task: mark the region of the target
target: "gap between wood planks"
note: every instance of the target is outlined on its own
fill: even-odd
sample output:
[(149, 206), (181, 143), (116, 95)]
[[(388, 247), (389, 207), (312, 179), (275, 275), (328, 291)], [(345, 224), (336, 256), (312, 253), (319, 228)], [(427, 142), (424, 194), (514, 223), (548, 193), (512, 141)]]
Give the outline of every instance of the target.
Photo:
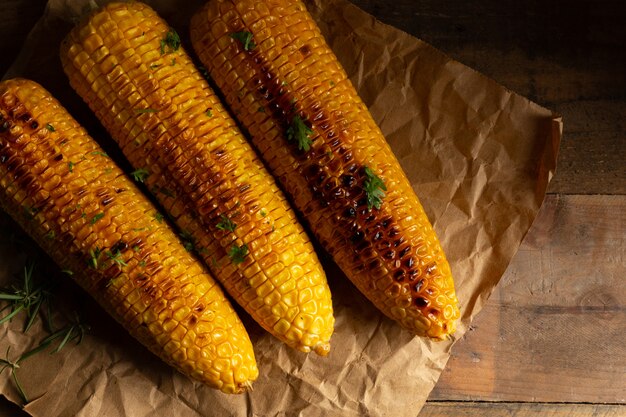
[[(431, 396), (431, 400), (460, 401), (565, 403), (586, 404), (606, 403), (626, 405), (626, 347), (623, 342), (626, 323), (626, 287), (624, 283), (626, 251), (626, 196), (590, 195), (549, 195), (534, 224), (493, 295), (466, 335), (453, 349), (451, 358)], [(622, 415), (626, 415), (626, 408), (621, 408)]]
[(417, 417), (473, 417), (477, 416), (486, 417), (588, 417), (623, 417), (626, 413), (626, 406), (617, 404), (564, 403), (540, 403), (518, 402), (428, 402)]

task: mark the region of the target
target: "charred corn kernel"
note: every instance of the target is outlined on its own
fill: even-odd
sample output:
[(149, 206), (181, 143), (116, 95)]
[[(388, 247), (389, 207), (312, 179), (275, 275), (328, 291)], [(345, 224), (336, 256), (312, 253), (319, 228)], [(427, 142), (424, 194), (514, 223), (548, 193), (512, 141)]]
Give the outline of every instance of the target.
[[(152, 191), (183, 232), (187, 247), (198, 253), (237, 302), (242, 305), (260, 325), (289, 345), (306, 352), (313, 350), (323, 355), (327, 353), (334, 323), (331, 298), (325, 275), (309, 240), (273, 179), (208, 85), (179, 44), (177, 36), (148, 6), (137, 2), (110, 4), (90, 17), (72, 31), (62, 46), (61, 59), (71, 84), (89, 105), (120, 146), (148, 189)], [(287, 337), (287, 330), (295, 324), (280, 313), (284, 310), (265, 307), (265, 297), (277, 287), (273, 282), (274, 274), (279, 272), (298, 289), (319, 287), (325, 290), (316, 293), (317, 317), (325, 323), (313, 332), (302, 328), (302, 338)], [(279, 331), (273, 325), (285, 318), (290, 326)], [(299, 264), (301, 269), (290, 269)]]
[[(73, 278), (137, 339), (165, 361), (188, 375), (224, 392), (233, 393), (243, 392), (258, 375), (251, 343), (242, 323), (216, 282), (184, 248), (173, 231), (166, 225), (155, 220), (156, 209), (85, 131), (47, 91), (32, 81), (17, 79), (0, 82), (0, 204), (62, 268), (71, 272)], [(215, 341), (216, 335), (221, 335), (219, 344)]]
[(380, 131), (301, 1), (295, 0), (274, 0), (262, 2), (250, 0), (211, 0), (191, 20), (191, 37), (194, 48), (243, 126), (250, 132), (253, 142), (270, 169), (309, 223), (314, 234), (356, 286), (383, 312), (416, 334), (438, 339), (444, 339), (455, 330), (455, 322), (460, 315), (449, 265), (431, 225), (409, 182)]

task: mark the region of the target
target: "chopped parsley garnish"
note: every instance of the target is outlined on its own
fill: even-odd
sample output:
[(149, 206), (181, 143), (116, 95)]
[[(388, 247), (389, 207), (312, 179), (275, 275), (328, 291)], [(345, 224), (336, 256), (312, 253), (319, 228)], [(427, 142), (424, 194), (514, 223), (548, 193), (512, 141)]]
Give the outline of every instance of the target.
[(166, 53), (166, 46), (172, 52), (177, 51), (181, 45), (181, 41), (179, 36), (175, 30), (170, 28), (170, 29), (166, 34), (164, 38), (160, 42), (160, 50), (162, 56)]
[(173, 58), (171, 61), (170, 66), (175, 66), (176, 64), (176, 58)]
[(93, 225), (97, 222), (104, 217), (105, 214), (103, 213), (98, 213), (91, 218), (90, 223), (92, 225)]
[(90, 153), (93, 155), (97, 155), (105, 157), (107, 157), (108, 159), (109, 155), (107, 153), (99, 151), (95, 151)]
[(264, 113), (265, 113), (265, 107), (261, 106), (257, 109), (257, 112)]
[(56, 131), (54, 127), (54, 126), (49, 123), (47, 123), (45, 127), (46, 127), (47, 130), (51, 132), (55, 132)]
[(143, 168), (141, 168), (132, 172), (131, 175), (134, 179), (134, 180), (138, 182), (143, 183), (144, 181), (150, 174), (148, 170)]
[(155, 220), (159, 223), (162, 223), (163, 221), (164, 216), (160, 213), (156, 212), (154, 216)]
[(46, 233), (45, 238), (51, 240), (55, 238), (56, 236), (56, 234), (54, 230), (50, 230), (50, 231)]
[(71, 161), (69, 161), (68, 164), (68, 169), (71, 174), (73, 171), (74, 163)]
[(368, 209), (370, 210), (374, 207), (379, 210), (382, 203), (382, 200), (385, 195), (386, 187), (384, 183), (381, 178), (376, 175), (367, 165), (364, 169), (365, 171), (366, 179), (364, 183), (364, 189), (367, 195), (367, 201)]
[(248, 248), (246, 244), (241, 245), (243, 246), (237, 246), (235, 243), (230, 249), (228, 253), (228, 255), (234, 264), (240, 264), (244, 262), (245, 258), (248, 253)]
[(218, 230), (234, 232), (237, 226), (233, 221), (226, 216), (226, 215), (223, 214), (219, 217), (221, 218), (220, 222), (218, 222), (216, 226)]
[(205, 114), (207, 115), (207, 117), (211, 117), (213, 116), (212, 109), (213, 108), (209, 108), (209, 110), (208, 108)]
[(254, 42), (252, 33), (245, 31), (235, 32), (230, 35), (230, 37), (240, 42), (242, 45), (245, 51), (249, 51), (253, 50), (256, 46)]
[(288, 141), (296, 141), (298, 145), (299, 150), (309, 151), (312, 142), (309, 137), (314, 131), (308, 126), (305, 123), (299, 115), (295, 115), (293, 119), (291, 125), (287, 129), (286, 133)]
[(141, 267), (145, 267), (146, 266), (146, 262), (145, 260), (141, 260), (139, 263), (140, 268)]
[(263, 209), (260, 211), (260, 215), (263, 217), (266, 217), (267, 216), (267, 212)]

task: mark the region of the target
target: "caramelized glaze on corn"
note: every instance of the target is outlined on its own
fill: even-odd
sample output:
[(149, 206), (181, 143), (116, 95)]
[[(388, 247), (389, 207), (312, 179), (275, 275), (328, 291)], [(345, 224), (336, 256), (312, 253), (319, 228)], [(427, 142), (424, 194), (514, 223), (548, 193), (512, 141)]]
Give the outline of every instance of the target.
[(185, 52), (175, 43), (176, 35), (148, 6), (137, 2), (109, 4), (74, 29), (64, 43), (61, 54), (63, 65), (71, 84), (89, 105), (120, 146), (132, 165), (143, 172), (145, 182), (189, 240), (188, 246), (194, 248), (233, 297), (266, 329), (289, 345), (306, 352), (313, 350), (322, 355), (327, 355), (334, 322), (331, 298), (325, 275), (310, 241), (271, 176)]
[[(191, 35), (193, 46), (240, 121), (249, 131), (263, 158), (305, 217), (318, 239), (357, 287), (382, 311), (416, 334), (441, 339), (454, 331), (459, 312), (450, 268), (431, 225), (392, 151), (301, 1), (285, 0), (211, 0), (192, 18)], [(381, 178), (385, 185), (378, 187), (378, 193), (367, 191), (375, 177)], [(303, 144), (293, 140), (298, 127), (300, 131)], [(379, 202), (380, 190), (386, 194)]]
[(165, 361), (185, 374), (228, 393), (242, 392), (257, 378), (258, 372), (250, 340), (241, 322), (216, 282), (186, 250), (168, 225), (158, 221), (158, 212), (88, 134), (47, 91), (32, 81), (18, 79), (0, 82), (0, 204), (45, 250), (65, 270), (119, 322), (137, 339)]

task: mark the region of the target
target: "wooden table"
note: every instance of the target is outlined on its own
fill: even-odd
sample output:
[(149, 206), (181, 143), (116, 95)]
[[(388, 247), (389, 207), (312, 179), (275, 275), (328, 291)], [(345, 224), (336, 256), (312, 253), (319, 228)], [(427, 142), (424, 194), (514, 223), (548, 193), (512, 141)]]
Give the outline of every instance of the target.
[[(423, 39), (456, 59), (489, 76), (510, 89), (562, 114), (565, 127), (558, 168), (542, 211), (498, 287), (464, 339), (455, 346), (451, 360), (419, 417), (450, 416), (626, 416), (626, 39), (626, 3), (620, 0), (576, 1), (571, 2), (494, 0), (480, 2), (420, 0), (351, 0), (380, 19)], [(29, 29), (43, 11), (45, 0), (1, 0), (0, 5), (0, 74), (16, 56)], [(0, 415), (22, 415), (15, 407), (1, 400)]]

